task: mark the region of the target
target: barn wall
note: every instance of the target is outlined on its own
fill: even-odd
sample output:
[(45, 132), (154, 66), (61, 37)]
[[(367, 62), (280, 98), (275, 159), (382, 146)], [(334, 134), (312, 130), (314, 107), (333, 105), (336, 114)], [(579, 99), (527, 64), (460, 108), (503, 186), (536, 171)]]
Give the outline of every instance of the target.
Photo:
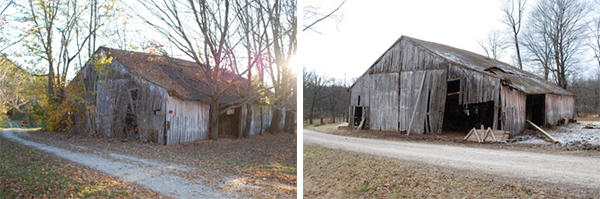
[[(252, 117), (251, 124), (250, 135), (256, 135), (261, 134), (269, 127), (271, 119), (270, 109), (266, 106), (262, 105), (252, 104)], [(242, 131), (246, 124), (247, 110), (245, 106), (242, 110)], [(285, 113), (282, 114), (285, 115)]]
[(371, 129), (392, 130), (398, 130), (398, 95), (399, 90), (398, 86), (399, 80), (399, 73), (384, 73), (382, 74), (376, 74), (370, 75), (371, 80), (369, 85), (370, 95), (369, 94), (370, 111), (377, 114), (370, 115), (369, 124)]
[(545, 103), (546, 123), (553, 125), (557, 124), (557, 121), (563, 118), (572, 119), (574, 115), (574, 98), (571, 96), (560, 95), (550, 94), (546, 94)]
[(467, 69), (461, 66), (451, 65), (448, 70), (448, 79), (460, 79), (460, 93), (459, 104), (469, 104), (480, 103), (484, 102), (493, 101), (497, 102), (499, 94), (500, 88), (500, 83), (499, 79), (489, 76), (473, 70)]
[(376, 62), (372, 67), (370, 73), (376, 74), (379, 73), (398, 73), (402, 71), (424, 70), (439, 69), (447, 69), (447, 63), (442, 59), (410, 41), (403, 39), (385, 52)]
[(170, 124), (167, 128), (167, 145), (199, 140), (208, 138), (209, 114), (210, 105), (196, 101), (190, 101), (184, 100), (174, 97), (168, 96), (166, 103), (166, 121)]
[[(132, 75), (117, 60), (113, 60), (108, 66), (99, 66), (89, 63), (81, 70), (79, 75), (82, 79), (78, 84), (84, 88), (85, 98), (86, 103), (80, 107), (85, 107), (86, 113), (78, 117), (86, 118), (78, 120), (85, 123), (80, 125), (93, 132), (100, 133), (109, 137), (124, 137), (136, 139), (143, 141), (160, 142), (159, 138), (164, 130), (164, 107), (166, 91), (158, 86), (140, 78)], [(133, 114), (137, 123), (137, 134), (126, 134), (127, 125), (125, 121), (128, 111)], [(136, 94), (136, 101), (132, 97), (134, 89)], [(129, 129), (133, 131), (134, 127)], [(163, 110), (163, 114), (159, 113)]]
[(526, 94), (520, 91), (510, 88), (506, 86), (501, 86), (501, 129), (509, 131), (511, 135), (515, 135), (519, 133), (524, 130), (525, 126), (526, 110)]
[(142, 80), (139, 78), (135, 78), (138, 86), (137, 97), (136, 110), (135, 112), (138, 124), (137, 128), (140, 134), (141, 140), (150, 140), (159, 143), (164, 143), (164, 135), (166, 115), (166, 102), (168, 94), (165, 89), (159, 87), (149, 82)]

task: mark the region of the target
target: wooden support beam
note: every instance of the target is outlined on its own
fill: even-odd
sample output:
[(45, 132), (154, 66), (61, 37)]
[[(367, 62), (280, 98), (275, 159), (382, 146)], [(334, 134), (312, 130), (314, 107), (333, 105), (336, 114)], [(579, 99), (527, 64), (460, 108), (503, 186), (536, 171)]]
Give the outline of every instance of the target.
[(527, 123), (539, 132), (541, 133), (547, 138), (554, 144), (559, 142), (538, 126), (532, 122), (528, 120), (526, 120)]
[(407, 131), (407, 135), (410, 135), (411, 128), (414, 117), (419, 106), (418, 106), (421, 100), (420, 99), (421, 92), (425, 83), (425, 78), (426, 80), (427, 73), (424, 73), (423, 75), (422, 82), (418, 91), (417, 96), (416, 104), (413, 108), (413, 112), (411, 116), (411, 118), (409, 122), (409, 126)]

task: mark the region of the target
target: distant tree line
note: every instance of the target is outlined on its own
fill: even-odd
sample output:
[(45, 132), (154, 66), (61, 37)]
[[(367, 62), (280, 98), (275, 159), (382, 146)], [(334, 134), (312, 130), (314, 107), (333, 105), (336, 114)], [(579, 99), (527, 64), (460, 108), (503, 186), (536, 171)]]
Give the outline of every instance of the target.
[(348, 104), (349, 96), (348, 87), (343, 79), (338, 79), (321, 74), (320, 74), (313, 70), (309, 71), (304, 67), (303, 74), (303, 119), (310, 124), (313, 124), (315, 119), (321, 120), (323, 118), (327, 118), (327, 121), (330, 121), (334, 123), (346, 121), (348, 112)]

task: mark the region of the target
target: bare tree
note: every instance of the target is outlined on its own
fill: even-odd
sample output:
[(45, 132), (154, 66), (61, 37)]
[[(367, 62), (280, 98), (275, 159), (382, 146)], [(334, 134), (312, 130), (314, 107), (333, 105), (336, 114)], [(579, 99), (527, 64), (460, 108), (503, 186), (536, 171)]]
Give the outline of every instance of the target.
[(272, 43), (269, 44), (268, 53), (272, 62), (266, 66), (266, 72), (270, 75), (274, 93), (273, 116), (268, 131), (277, 134), (282, 117), (283, 110), (285, 110), (286, 116), (284, 122), (283, 130), (289, 133), (293, 133), (295, 129), (296, 103), (296, 98), (297, 94), (296, 87), (296, 76), (290, 64), (297, 51), (297, 41), (296, 37), (297, 33), (296, 0), (276, 0), (271, 4), (267, 4), (266, 9), (272, 24), (271, 26)]
[[(547, 35), (543, 33), (545, 31), (536, 31), (539, 29), (544, 29), (544, 27), (528, 26), (532, 29), (527, 29), (523, 37), (522, 44), (527, 50), (525, 54), (527, 58), (526, 60), (530, 61), (536, 64), (543, 72), (543, 76), (545, 80), (551, 80), (550, 75), (555, 73), (550, 73), (552, 68), (554, 67), (553, 55), (552, 42)], [(556, 79), (556, 76), (551, 79)]]
[[(240, 27), (239, 36), (243, 39), (241, 41), (246, 52), (245, 63), (244, 67), (248, 68), (247, 78), (246, 89), (244, 95), (251, 96), (252, 94), (260, 91), (260, 87), (264, 87), (262, 80), (257, 83), (253, 81), (253, 68), (258, 67), (259, 76), (262, 72), (262, 69), (266, 60), (266, 49), (268, 45), (267, 34), (269, 29), (270, 21), (261, 20), (269, 17), (265, 12), (261, 12), (262, 5), (252, 4), (250, 0), (237, 0), (235, 3), (235, 8), (239, 14), (237, 15), (239, 21)], [(246, 112), (246, 117), (244, 129), (238, 137), (242, 137), (246, 138), (250, 136), (251, 124), (253, 115), (253, 111), (251, 101), (247, 101), (245, 104)]]
[(598, 65), (598, 66), (600, 70), (600, 17), (595, 17), (593, 21), (589, 23), (588, 24), (588, 28), (590, 32), (591, 40), (589, 40), (587, 45), (589, 46), (593, 53), (594, 58)]
[(318, 6), (308, 6), (304, 7), (304, 15), (303, 19), (305, 23), (304, 26), (303, 31), (309, 30), (309, 29), (314, 31), (315, 29), (313, 27), (320, 22), (321, 22), (326, 19), (333, 19), (338, 21), (338, 23), (341, 19), (341, 16), (335, 14), (339, 11), (339, 10), (345, 3), (347, 1), (343, 0), (336, 8), (329, 12), (323, 13), (320, 10), (322, 9)]
[[(541, 39), (548, 40), (552, 52), (551, 57), (554, 67), (548, 67), (548, 70), (556, 76), (556, 81), (558, 85), (564, 88), (568, 87), (568, 78), (575, 64), (579, 63), (583, 59), (580, 55), (582, 50), (585, 46), (584, 42), (586, 31), (584, 20), (589, 10), (585, 1), (551, 0), (539, 1), (534, 9), (531, 13), (530, 21), (528, 25), (532, 28), (531, 34), (536, 34), (539, 36), (532, 36), (531, 39)], [(542, 40), (537, 40), (537, 42), (545, 42)]]
[[(93, 38), (96, 32), (103, 24), (107, 19), (106, 15), (101, 22), (100, 19), (94, 19), (95, 26), (86, 26), (84, 14), (90, 11), (85, 2), (74, 0), (57, 0), (53, 1), (35, 0), (28, 0), (26, 4), (20, 5), (23, 16), (22, 21), (29, 24), (30, 28), (26, 31), (31, 38), (24, 44), (29, 50), (31, 54), (38, 55), (38, 59), (33, 62), (46, 62), (46, 76), (48, 77), (47, 92), (48, 98), (54, 102), (59, 102), (65, 99), (66, 95), (64, 89), (66, 85), (68, 72), (72, 70), (77, 60), (86, 60), (87, 58), (81, 58), (82, 52), (87, 45), (89, 40)], [(103, 7), (107, 13), (110, 12), (111, 4), (106, 3)]]
[[(144, 16), (138, 16), (159, 33), (168, 39), (173, 46), (195, 62), (200, 70), (200, 78), (204, 79), (209, 88), (208, 92), (196, 90), (210, 100), (210, 114), (209, 134), (211, 139), (218, 139), (219, 129), (219, 115), (225, 113), (228, 109), (241, 106), (256, 97), (259, 92), (230, 103), (220, 103), (219, 98), (244, 81), (242, 76), (248, 74), (251, 82), (252, 78), (251, 69), (258, 64), (260, 68), (269, 71), (275, 96), (273, 100), (273, 107), (286, 106), (286, 100), (290, 99), (292, 94), (289, 63), (295, 52), (295, 13), (290, 13), (295, 11), (295, 1), (283, 1), (277, 0), (272, 3), (267, 0), (238, 1), (222, 0), (214, 1), (150, 0), (139, 0), (154, 19)], [(280, 121), (281, 112), (274, 112), (273, 123)], [(223, 78), (230, 73), (235, 73), (235, 78), (231, 79)]]
[(493, 59), (497, 59), (503, 54), (504, 50), (508, 47), (507, 43), (503, 40), (502, 32), (497, 30), (493, 30), (488, 33), (488, 34), (487, 38), (483, 40), (479, 39), (478, 43), (482, 49), (483, 49), (487, 56), (493, 58)]
[(522, 63), (519, 39), (519, 35), (521, 28), (522, 21), (524, 14), (525, 5), (528, 0), (517, 0), (517, 3), (513, 0), (503, 0), (502, 7), (503, 17), (501, 21), (505, 24), (509, 26), (513, 35), (513, 41), (516, 52), (518, 66), (521, 70), (523, 68)]
[(323, 90), (330, 81), (329, 77), (318, 75), (315, 70), (308, 71), (304, 67), (303, 74), (303, 83), (304, 103), (305, 107), (308, 107), (308, 114), (309, 124), (313, 124), (313, 120), (315, 111), (315, 107), (317, 107), (317, 103), (322, 100), (327, 98), (327, 95), (324, 94)]

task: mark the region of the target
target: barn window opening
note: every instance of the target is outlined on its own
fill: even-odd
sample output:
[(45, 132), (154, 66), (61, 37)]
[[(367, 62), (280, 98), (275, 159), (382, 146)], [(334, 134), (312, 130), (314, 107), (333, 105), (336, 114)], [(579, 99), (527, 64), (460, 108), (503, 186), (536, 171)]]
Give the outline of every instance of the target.
[(358, 96), (358, 97), (358, 101), (357, 105), (360, 106), (360, 101), (361, 103), (360, 96)]
[(460, 80), (452, 80), (454, 81), (449, 81), (447, 85), (447, 91), (448, 95), (454, 95), (459, 94), (460, 90)]

